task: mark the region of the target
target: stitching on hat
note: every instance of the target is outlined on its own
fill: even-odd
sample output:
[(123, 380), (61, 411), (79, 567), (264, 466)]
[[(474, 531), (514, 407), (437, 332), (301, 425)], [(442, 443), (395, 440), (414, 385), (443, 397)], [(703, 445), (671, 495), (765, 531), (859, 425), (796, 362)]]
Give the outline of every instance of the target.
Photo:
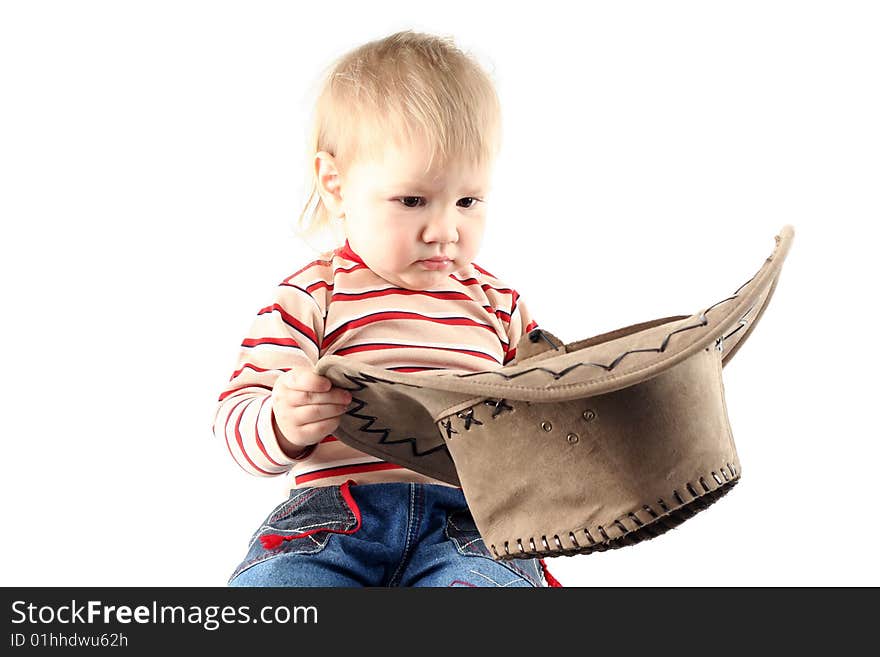
[[(700, 316), (701, 323), (679, 328), (667, 334), (659, 348), (650, 348), (630, 350), (621, 354), (612, 361), (611, 365), (589, 362), (580, 362), (558, 371), (538, 366), (524, 370), (512, 375), (505, 374), (503, 368), (461, 374), (453, 373), (443, 376), (458, 378), (466, 378), (489, 374), (501, 377), (508, 382), (521, 376), (535, 372), (543, 372), (552, 376), (553, 380), (558, 380), (578, 368), (590, 365), (601, 368), (608, 372), (615, 368), (626, 356), (633, 353), (648, 352), (662, 353), (666, 351), (670, 338), (677, 333), (706, 326), (709, 321), (705, 318), (707, 313), (725, 302), (734, 300), (738, 297), (734, 295), (711, 306), (702, 312)], [(749, 321), (744, 318), (757, 306), (757, 302), (742, 314), (736, 329), (727, 334), (720, 336), (718, 340), (726, 340), (740, 330)], [(582, 387), (591, 382), (578, 382), (569, 384), (561, 384), (550, 390), (559, 390)], [(651, 363), (640, 368), (626, 372), (619, 377), (631, 376), (662, 363)], [(438, 416), (443, 417), (450, 414), (450, 409), (461, 408), (461, 401), (456, 403), (440, 412)], [(525, 386), (509, 385), (506, 389), (515, 390), (535, 390), (534, 385)], [(372, 381), (385, 382), (394, 385), (408, 385), (419, 388), (423, 387), (410, 384), (403, 384), (373, 377), (369, 377)], [(472, 398), (476, 401), (484, 399), (484, 395), (474, 394)], [(754, 277), (738, 288), (737, 292), (750, 283)], [(610, 376), (607, 380), (613, 380), (618, 377)], [(501, 404), (506, 400), (501, 399)]]
[[(728, 478), (723, 466), (718, 469), (726, 478), (723, 482), (717, 475), (715, 470), (711, 471), (713, 478), (718, 484), (714, 489), (710, 487), (705, 476), (700, 476), (697, 480), (704, 492), (699, 492), (692, 482), (685, 482), (684, 487), (693, 497), (686, 503), (677, 489), (673, 489), (672, 496), (679, 502), (679, 506), (670, 509), (662, 497), (656, 502), (664, 512), (658, 513), (651, 505), (645, 504), (638, 510), (626, 512), (606, 525), (597, 525), (595, 530), (602, 540), (595, 539), (588, 528), (580, 529), (588, 541), (589, 545), (580, 545), (573, 530), (568, 533), (572, 548), (563, 545), (558, 534), (552, 536), (555, 546), (551, 546), (546, 535), (540, 537), (541, 549), (536, 544), (535, 537), (519, 538), (502, 542), (502, 556), (495, 544), (488, 545), (496, 558), (504, 560), (521, 557), (566, 556), (599, 552), (635, 544), (658, 536), (677, 527), (700, 511), (704, 510), (731, 490), (740, 480), (732, 463), (725, 463), (726, 467), (733, 473), (733, 478)], [(606, 529), (613, 526), (622, 533), (612, 538)], [(651, 519), (643, 520), (637, 516), (638, 511), (646, 512)], [(519, 549), (515, 552), (511, 551), (510, 543), (514, 541)], [(631, 521), (633, 528), (627, 527), (624, 520)]]
[[(356, 429), (364, 433), (381, 434), (378, 444), (391, 445), (409, 443), (413, 456), (420, 457), (439, 451), (447, 449), (444, 443), (423, 451), (419, 451), (416, 438), (408, 437), (392, 440), (388, 440), (390, 429), (370, 429), (371, 425), (378, 420), (378, 417), (366, 414), (358, 413), (368, 405), (366, 401), (355, 397), (352, 393), (352, 402), (358, 405), (354, 408), (347, 410), (346, 414), (358, 419), (367, 421)], [(345, 377), (358, 388), (346, 389), (353, 393), (367, 388), (365, 382), (379, 382), (410, 387), (421, 388), (417, 385), (384, 380), (360, 372), (358, 377), (346, 373)]]
[[(543, 367), (533, 367), (511, 375), (505, 374), (503, 368), (478, 372), (471, 372), (463, 374), (450, 374), (457, 378), (467, 378), (475, 376), (495, 375), (509, 381), (530, 373), (538, 371), (551, 375), (554, 380), (558, 380), (579, 367), (592, 366), (601, 368), (608, 372), (616, 368), (623, 359), (630, 354), (646, 352), (664, 353), (668, 347), (669, 341), (674, 334), (703, 327), (708, 325), (707, 313), (723, 303), (736, 300), (737, 296), (732, 296), (714, 304), (700, 313), (700, 317), (698, 323), (676, 329), (667, 334), (658, 348), (647, 348), (631, 350), (624, 352), (611, 361), (610, 365), (589, 361), (576, 363), (559, 371)], [(741, 317), (736, 329), (721, 339), (727, 339), (742, 327), (744, 317), (754, 309), (754, 304)], [(641, 368), (626, 373), (626, 375), (636, 374), (642, 370), (651, 367), (655, 367), (658, 363), (652, 363)], [(512, 388), (522, 390), (531, 390), (534, 386), (512, 386)], [(583, 382), (569, 384), (573, 386), (582, 385)]]

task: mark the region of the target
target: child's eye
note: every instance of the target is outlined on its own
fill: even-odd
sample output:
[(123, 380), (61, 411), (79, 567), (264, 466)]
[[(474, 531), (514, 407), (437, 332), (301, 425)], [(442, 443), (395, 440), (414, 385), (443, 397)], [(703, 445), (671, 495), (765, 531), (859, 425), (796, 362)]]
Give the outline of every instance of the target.
[[(403, 197), (399, 200), (404, 204), (405, 207), (411, 208), (418, 207), (419, 203), (423, 197), (408, 196), (407, 197)], [(415, 205), (411, 205), (406, 202), (415, 200)]]
[[(399, 199), (404, 206), (408, 208), (414, 208), (419, 207), (420, 202), (425, 199), (424, 197), (412, 196), (406, 196)], [(464, 206), (466, 210), (473, 208), (477, 203), (482, 202), (478, 199), (473, 197), (464, 197), (458, 201), (471, 201), (468, 205)], [(414, 202), (416, 204), (411, 204), (410, 202)]]

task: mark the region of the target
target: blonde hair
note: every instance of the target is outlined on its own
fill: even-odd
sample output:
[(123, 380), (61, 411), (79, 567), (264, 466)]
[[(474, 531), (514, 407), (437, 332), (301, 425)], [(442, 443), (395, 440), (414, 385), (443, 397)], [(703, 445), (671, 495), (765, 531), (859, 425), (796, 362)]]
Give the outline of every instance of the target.
[(501, 117), (500, 104), (492, 81), (477, 61), (456, 47), (451, 38), (405, 30), (360, 46), (335, 60), (322, 75), (307, 145), (307, 188), (309, 196), (299, 217), (297, 234), (305, 240), (333, 226), (333, 221), (319, 194), (313, 158), (317, 152), (326, 151), (334, 157), (338, 169), (342, 172), (359, 158), (377, 158), (390, 139), (400, 144), (423, 142), (429, 146), (431, 155), (425, 171), (429, 171), (436, 156), (440, 165), (457, 160), (480, 166), (491, 163), (501, 147)]

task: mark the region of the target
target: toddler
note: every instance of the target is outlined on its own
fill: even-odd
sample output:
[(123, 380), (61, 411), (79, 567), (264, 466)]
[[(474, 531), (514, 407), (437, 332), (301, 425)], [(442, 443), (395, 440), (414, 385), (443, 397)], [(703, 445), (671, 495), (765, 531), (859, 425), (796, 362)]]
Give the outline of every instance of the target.
[(518, 339), (537, 325), (516, 291), (474, 262), (483, 236), (492, 168), (500, 143), (500, 109), (494, 87), (481, 67), (446, 38), (406, 31), (361, 46), (337, 60), (326, 76), (317, 101), (308, 157), (312, 191), (300, 218), (305, 235), (334, 226), (344, 231), (344, 244), (321, 255), (279, 283), (274, 298), (260, 310), (241, 346), (237, 366), (219, 398), (213, 430), (242, 469), (256, 476), (288, 475), (290, 496), (270, 512), (252, 536), (245, 557), (229, 577), (229, 586), (556, 586), (541, 559), (495, 561), (483, 543), (460, 488), (366, 454), (336, 439), (333, 434), (352, 396), (313, 371), (315, 362), (325, 354), (345, 355), (387, 369), (412, 372), (452, 369), (478, 371), (504, 366), (515, 358)]

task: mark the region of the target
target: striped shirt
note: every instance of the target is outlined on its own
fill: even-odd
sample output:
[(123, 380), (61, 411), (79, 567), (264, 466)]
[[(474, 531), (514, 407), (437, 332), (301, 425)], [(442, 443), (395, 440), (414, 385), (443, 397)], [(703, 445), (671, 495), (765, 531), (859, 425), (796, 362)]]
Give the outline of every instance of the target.
[(280, 449), (272, 424), (271, 392), (276, 378), (294, 366), (312, 367), (322, 355), (349, 356), (374, 366), (402, 372), (449, 370), (481, 371), (501, 367), (515, 359), (518, 339), (537, 325), (517, 292), (475, 263), (449, 275), (443, 286), (421, 291), (399, 288), (372, 272), (346, 241), (344, 245), (322, 255), (279, 283), (273, 301), (259, 311), (240, 347), (237, 365), (219, 397), (213, 428), (214, 435), (225, 443), (231, 456), (246, 472), (258, 476), (272, 476), (288, 473), (290, 488), (339, 485), (352, 478), (356, 483), (409, 482), (442, 484), (446, 483), (362, 452), (329, 435), (298, 459), (291, 459)]

